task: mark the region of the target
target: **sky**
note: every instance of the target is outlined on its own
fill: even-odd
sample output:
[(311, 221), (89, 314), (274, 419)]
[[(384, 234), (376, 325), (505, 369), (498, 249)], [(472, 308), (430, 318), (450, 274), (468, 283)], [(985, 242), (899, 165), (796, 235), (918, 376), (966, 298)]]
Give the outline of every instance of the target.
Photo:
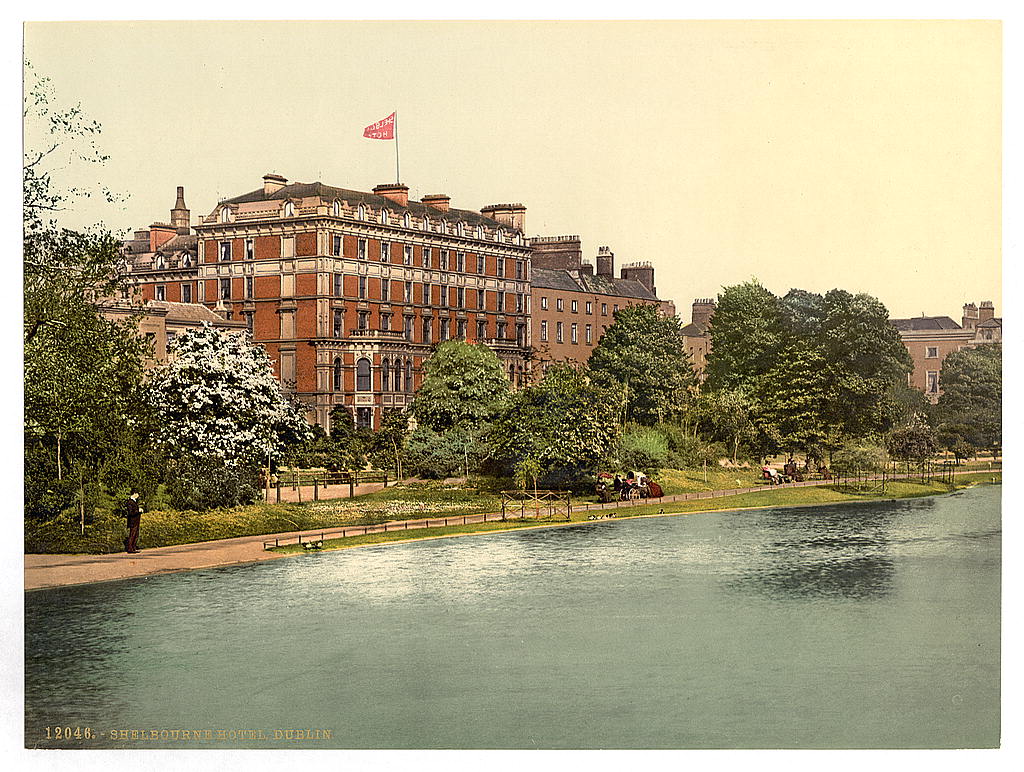
[(94, 197), (67, 214), (71, 226), (99, 222), (125, 232), (167, 219), (180, 184), (195, 222), (221, 199), (254, 190), (267, 172), (359, 190), (396, 179), (394, 142), (362, 138), (363, 127), (397, 110), (401, 175), (412, 197), (446, 192), (454, 207), (477, 210), (491, 203), (525, 203), (527, 235), (580, 235), (586, 259), (608, 244), (617, 264), (645, 259), (655, 264), (657, 289), (689, 320), (689, 303), (754, 277), (778, 295), (794, 287), (822, 293), (835, 287), (876, 295), (895, 317), (946, 314), (959, 321), (963, 303), (993, 300), (1001, 316), (1001, 24), (990, 21), (665, 21), (621, 22), (125, 22), (31, 23), (25, 26), (25, 55), (37, 73), (50, 78), (58, 102), (80, 106), (104, 128), (97, 142), (110, 159), (101, 166), (62, 164), (55, 177), (78, 185), (102, 184), (126, 197), (113, 207)]

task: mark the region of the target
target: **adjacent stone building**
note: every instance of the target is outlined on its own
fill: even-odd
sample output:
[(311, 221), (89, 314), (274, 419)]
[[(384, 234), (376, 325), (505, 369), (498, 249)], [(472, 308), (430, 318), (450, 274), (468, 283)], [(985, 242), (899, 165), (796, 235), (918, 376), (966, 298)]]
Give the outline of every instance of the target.
[(716, 308), (716, 300), (709, 298), (694, 300), (691, 309), (691, 322), (682, 328), (684, 339), (684, 348), (689, 356), (699, 381), (703, 382), (705, 378), (705, 370), (708, 356), (711, 349), (711, 341), (709, 332), (710, 322)]
[(964, 304), (961, 325), (947, 316), (925, 316), (903, 319), (891, 319), (891, 324), (896, 327), (914, 363), (914, 370), (908, 377), (908, 384), (923, 391), (934, 404), (941, 394), (939, 379), (943, 360), (949, 353), (983, 344), (1001, 342), (1001, 319), (994, 316), (994, 304), (990, 301), (982, 301), (979, 307), (972, 303)]
[(530, 248), (524, 236), (525, 207), (520, 204), (497, 204), (475, 211), (451, 208), (449, 196), (439, 194), (412, 201), (404, 184), (378, 185), (371, 194), (316, 183), (291, 183), (277, 174), (266, 174), (258, 189), (222, 201), (190, 232), (181, 188), (170, 224), (156, 223), (124, 244), (144, 299), (201, 304), (252, 332), (254, 340), (267, 348), (284, 389), (293, 393), (309, 407), (308, 417), (328, 430), (331, 408), (343, 404), (361, 426), (378, 427), (385, 410), (407, 407), (422, 378), (422, 365), (436, 343), (452, 338), (487, 344), (502, 360), (514, 384), (526, 380), (530, 337)]

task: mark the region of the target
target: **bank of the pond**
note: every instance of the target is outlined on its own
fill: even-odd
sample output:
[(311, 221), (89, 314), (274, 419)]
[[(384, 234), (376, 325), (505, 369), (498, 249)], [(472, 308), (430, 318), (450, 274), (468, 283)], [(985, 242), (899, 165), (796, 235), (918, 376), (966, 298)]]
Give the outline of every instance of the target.
[[(902, 481), (890, 481), (884, 494), (849, 494), (825, 486), (773, 489), (740, 494), (604, 510), (574, 511), (572, 519), (566, 522), (564, 515), (546, 519), (495, 520), (428, 528), (403, 528), (401, 523), (393, 523), (388, 531), (325, 540), (324, 549), (344, 549), (361, 546), (534, 528), (547, 528), (592, 522), (590, 516), (624, 518), (668, 516), (700, 512), (824, 505), (874, 501), (934, 495), (953, 490), (950, 486), (935, 483), (925, 484)], [(301, 533), (307, 543), (312, 535), (304, 529), (285, 533), (258, 535), (144, 549), (140, 554), (25, 554), (25, 589), (29, 590), (112, 581), (169, 573), (279, 559), (308, 551), (297, 544), (268, 550), (264, 548), (265, 539), (293, 542)], [(979, 473), (958, 476), (955, 487), (960, 488), (975, 484), (1002, 481), (999, 473)]]
[(884, 492), (845, 493), (828, 486), (767, 490), (723, 497), (627, 507), (611, 510), (588, 511), (577, 509), (568, 520), (562, 516), (554, 517), (496, 520), (477, 523), (395, 530), (322, 540), (311, 550), (308, 536), (306, 545), (298, 543), (279, 546), (268, 550), (284, 555), (353, 548), (363, 546), (535, 528), (550, 528), (593, 523), (617, 519), (674, 516), (687, 514), (772, 508), (796, 507), (892, 500), (938, 495), (974, 485), (1001, 482), (1001, 474), (988, 472), (958, 477), (954, 486), (934, 482), (928, 483), (889, 481)]

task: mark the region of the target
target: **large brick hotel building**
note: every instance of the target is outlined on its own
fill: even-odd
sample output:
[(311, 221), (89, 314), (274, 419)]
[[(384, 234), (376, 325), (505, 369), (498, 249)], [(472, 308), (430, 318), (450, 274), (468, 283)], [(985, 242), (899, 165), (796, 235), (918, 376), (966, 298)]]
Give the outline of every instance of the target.
[(335, 405), (347, 405), (359, 425), (378, 428), (384, 410), (407, 407), (422, 378), (422, 365), (436, 343), (455, 337), (486, 344), (501, 358), (514, 384), (526, 380), (529, 352), (530, 248), (523, 234), (525, 207), (519, 204), (485, 206), (480, 212), (451, 208), (449, 196), (435, 195), (411, 202), (405, 184), (379, 185), (370, 194), (316, 183), (288, 183), (284, 177), (268, 173), (259, 189), (220, 202), (191, 232), (181, 188), (169, 224), (155, 223), (125, 243), (143, 299), (204, 304), (230, 320), (242, 320), (273, 357), (282, 386), (309, 407), (309, 419), (329, 429), (329, 413)]

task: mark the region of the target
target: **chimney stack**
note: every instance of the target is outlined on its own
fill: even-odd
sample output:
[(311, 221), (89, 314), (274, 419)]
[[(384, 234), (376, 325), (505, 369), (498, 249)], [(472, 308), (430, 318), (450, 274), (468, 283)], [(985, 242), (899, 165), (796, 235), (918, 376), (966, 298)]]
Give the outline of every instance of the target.
[(979, 313), (977, 308), (974, 303), (970, 303), (963, 306), (962, 327), (964, 329), (975, 329), (979, 320)]
[(621, 270), (621, 278), (625, 280), (633, 280), (637, 281), (648, 289), (652, 294), (657, 295), (656, 287), (654, 283), (655, 275), (655, 270), (653, 266), (650, 262), (645, 261), (643, 262), (635, 262), (624, 265)]
[(692, 303), (691, 322), (703, 331), (707, 330), (716, 307), (716, 301), (711, 298), (697, 299)]
[(483, 215), (491, 218), (502, 224), (520, 231), (525, 231), (525, 217), (526, 207), (520, 203), (513, 203), (509, 204), (494, 204), (486, 206), (480, 210)]
[(179, 234), (188, 235), (190, 228), (190, 212), (185, 203), (184, 198), (184, 190), (183, 186), (177, 186), (177, 196), (174, 208), (171, 211), (171, 225), (174, 226)]
[(422, 197), (422, 203), (443, 212), (449, 211), (450, 196), (442, 194), (433, 194)]
[(980, 304), (979, 314), (978, 319), (979, 323), (994, 318), (994, 305), (992, 301), (982, 301)]
[(281, 189), (287, 185), (287, 179), (284, 177), (273, 173), (269, 173), (263, 176), (263, 188), (265, 196), (269, 196)]
[(403, 207), (408, 206), (408, 197), (409, 187), (401, 183), (389, 183), (375, 186), (372, 193), (386, 198)]
[(150, 252), (156, 252), (158, 248), (176, 236), (177, 230), (171, 225), (163, 223), (153, 223), (149, 230)]
[(597, 260), (597, 275), (601, 277), (614, 278), (614, 255), (608, 246), (600, 246), (598, 251)]

